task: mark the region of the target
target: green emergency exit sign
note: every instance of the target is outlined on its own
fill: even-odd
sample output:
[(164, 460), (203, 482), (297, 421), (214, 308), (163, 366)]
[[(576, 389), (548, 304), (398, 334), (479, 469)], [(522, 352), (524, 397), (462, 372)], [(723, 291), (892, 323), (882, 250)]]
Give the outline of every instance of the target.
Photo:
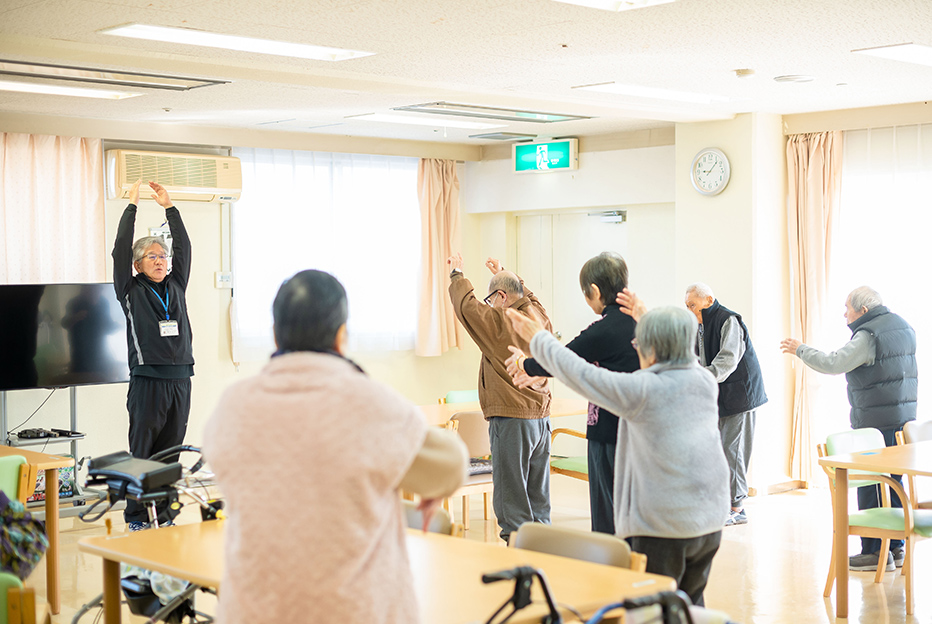
[(513, 153), (514, 171), (519, 173), (528, 172), (539, 172), (569, 170), (574, 170), (578, 168), (578, 139), (572, 138), (545, 142), (514, 144)]

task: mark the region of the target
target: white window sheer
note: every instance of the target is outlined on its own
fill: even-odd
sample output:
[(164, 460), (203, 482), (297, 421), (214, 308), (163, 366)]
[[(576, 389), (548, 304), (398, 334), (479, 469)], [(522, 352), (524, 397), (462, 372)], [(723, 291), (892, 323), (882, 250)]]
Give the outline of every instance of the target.
[(0, 283), (56, 283), (105, 281), (107, 249), (104, 222), (102, 141), (95, 139), (0, 132)]
[[(928, 237), (932, 229), (932, 124), (845, 132), (839, 229), (833, 243), (828, 299), (836, 303), (824, 320), (825, 345), (812, 345), (828, 351), (841, 347), (851, 336), (843, 316), (845, 298), (850, 291), (861, 285), (869, 285), (880, 293), (886, 306), (909, 322), (916, 329), (920, 397), (932, 397), (932, 356), (927, 355), (930, 335), (925, 318), (932, 302), (928, 279), (932, 264), (932, 246)], [(820, 400), (825, 418), (816, 418), (815, 439), (824, 439), (825, 434), (849, 428), (845, 378), (841, 375), (824, 381)]]
[(233, 358), (237, 362), (265, 359), (273, 350), (271, 307), (281, 282), (302, 269), (319, 269), (335, 275), (347, 290), (349, 309), (348, 327), (351, 351), (413, 350), (417, 319), (421, 229), (417, 189), (417, 158), (411, 158), (262, 149), (233, 148), (233, 155), (241, 159), (243, 170), (243, 195), (232, 208), (233, 328)]

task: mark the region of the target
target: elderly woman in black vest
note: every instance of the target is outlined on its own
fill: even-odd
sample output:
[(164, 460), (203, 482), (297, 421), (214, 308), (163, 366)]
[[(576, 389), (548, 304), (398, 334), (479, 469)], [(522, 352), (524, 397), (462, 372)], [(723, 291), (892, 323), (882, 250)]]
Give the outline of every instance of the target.
[[(895, 445), (895, 434), (905, 423), (916, 419), (918, 387), (915, 332), (907, 322), (884, 306), (880, 295), (870, 287), (862, 286), (852, 291), (845, 301), (845, 317), (852, 334), (851, 340), (838, 350), (827, 354), (791, 338), (782, 341), (781, 348), (784, 353), (796, 355), (810, 368), (825, 374), (847, 374), (851, 428), (876, 428), (882, 433), (887, 446)], [(862, 553), (849, 558), (849, 569), (860, 571), (876, 570), (879, 561), (880, 539), (862, 538)], [(859, 510), (879, 507), (879, 486), (858, 487)], [(889, 571), (904, 564), (903, 541), (891, 539), (886, 567)], [(903, 506), (895, 493), (891, 492), (891, 503), (898, 507)], [(902, 477), (891, 475), (898, 480)]]

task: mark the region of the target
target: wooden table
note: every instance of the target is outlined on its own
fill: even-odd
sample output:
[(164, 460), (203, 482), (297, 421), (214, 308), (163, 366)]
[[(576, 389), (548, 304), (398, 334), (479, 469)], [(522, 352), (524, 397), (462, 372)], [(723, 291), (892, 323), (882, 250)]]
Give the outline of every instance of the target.
[[(590, 563), (539, 553), (409, 530), (407, 540), (423, 624), (464, 624), (475, 621), (485, 621), (513, 592), (513, 582), (504, 581), (487, 585), (481, 582), (481, 574), (526, 565), (542, 569), (548, 578), (555, 601), (574, 606), (585, 615), (590, 615), (603, 605), (627, 597), (634, 597), (675, 589), (675, 582), (671, 578)], [(172, 575), (206, 587), (219, 588), (223, 569), (223, 520), (102, 537), (84, 538), (79, 541), (78, 550), (103, 557), (104, 561), (104, 623), (113, 624), (120, 622), (120, 588), (119, 563), (123, 562)], [(511, 620), (516, 623), (539, 621), (545, 609), (536, 604), (522, 611)], [(542, 600), (539, 588), (535, 586), (535, 601)]]
[[(435, 404), (418, 406), (427, 419), (429, 425), (441, 425), (447, 422), (455, 413), (470, 411), (482, 411), (478, 401), (470, 402)], [(551, 418), (582, 414), (586, 414), (588, 410), (588, 403), (585, 399), (577, 398), (553, 398), (551, 404)]]
[(13, 447), (0, 444), (0, 456), (20, 455), (25, 458), (29, 465), (37, 470), (44, 470), (46, 487), (45, 498), (45, 521), (49, 544), (46, 555), (47, 585), (47, 598), (52, 613), (57, 615), (60, 611), (60, 568), (59, 545), (59, 512), (58, 469), (73, 465), (74, 459), (32, 451), (19, 447)]
[(848, 470), (859, 470), (883, 473), (922, 476), (932, 476), (932, 440), (907, 445), (887, 447), (873, 451), (830, 456), (818, 459), (818, 464), (835, 469), (834, 534), (834, 542), (836, 581), (836, 618), (847, 618), (848, 602)]

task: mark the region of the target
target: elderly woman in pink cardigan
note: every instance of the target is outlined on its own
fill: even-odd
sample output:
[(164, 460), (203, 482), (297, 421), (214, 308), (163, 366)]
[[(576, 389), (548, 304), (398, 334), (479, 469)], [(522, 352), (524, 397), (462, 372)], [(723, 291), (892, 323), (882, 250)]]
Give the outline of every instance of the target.
[(428, 427), (420, 411), (392, 389), (368, 376), (345, 356), (347, 307), (345, 289), (332, 275), (318, 271), (302, 271), (283, 284), (273, 304), (274, 333), (278, 350), (259, 374), (232, 385), (222, 397), (205, 430), (203, 449), (227, 503), (225, 570), (216, 619), (227, 624), (266, 622), (346, 622), (407, 623), (420, 621), (407, 554), (399, 488), (420, 494), (427, 509), (464, 483), (468, 459), (464, 445), (451, 433)]

